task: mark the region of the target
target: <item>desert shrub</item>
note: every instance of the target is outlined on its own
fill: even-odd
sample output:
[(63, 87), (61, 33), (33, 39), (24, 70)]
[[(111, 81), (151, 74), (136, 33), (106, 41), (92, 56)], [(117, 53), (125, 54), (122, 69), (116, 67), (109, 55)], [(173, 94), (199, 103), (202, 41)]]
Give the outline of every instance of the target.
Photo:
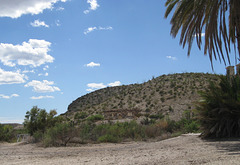
[(36, 131), (36, 133), (35, 131), (33, 135), (34, 141), (35, 142), (41, 142), (43, 140), (44, 134), (42, 131)]
[(101, 115), (99, 114), (98, 114), (90, 116), (86, 119), (93, 122), (95, 121), (102, 120), (105, 118)]
[(149, 118), (154, 119), (163, 119), (164, 117), (165, 116), (161, 113), (157, 113), (159, 114), (153, 114), (149, 115)]
[(77, 129), (73, 127), (66, 123), (59, 123), (55, 125), (55, 126), (48, 129), (44, 136), (43, 142), (44, 146), (48, 147), (51, 146), (66, 146), (69, 141), (74, 137), (75, 137), (77, 133)]
[(82, 124), (79, 129), (80, 129), (80, 137), (83, 141), (84, 142), (88, 141), (99, 142), (119, 142), (125, 139), (126, 139), (130, 138), (134, 140), (138, 140), (144, 138), (145, 136), (144, 128), (142, 125), (138, 124), (134, 121), (130, 121), (132, 122), (116, 123), (112, 124), (114, 123), (103, 124), (97, 125), (89, 123)]
[(157, 121), (154, 119), (150, 119), (147, 117), (148, 115), (140, 122), (142, 125), (148, 125), (153, 124)]
[(75, 120), (82, 119), (86, 118), (88, 116), (86, 112), (79, 112), (81, 113), (77, 112), (74, 116), (74, 118)]
[(14, 137), (13, 131), (13, 127), (9, 125), (4, 125), (0, 124), (0, 141), (5, 141), (10, 142)]
[(203, 99), (199, 104), (198, 108), (199, 112), (199, 118), (201, 126), (203, 131), (202, 136), (208, 138), (212, 138), (235, 137), (240, 137), (240, 81), (239, 76), (234, 76), (230, 77), (226, 76), (221, 76), (220, 83), (215, 82), (211, 82), (208, 89), (205, 91), (200, 93)]
[(100, 136), (97, 141), (100, 142), (102, 142), (107, 143), (105, 142), (115, 143), (119, 142), (119, 139), (115, 136), (109, 134), (105, 134), (107, 135)]
[(198, 121), (193, 120), (190, 122), (186, 122), (184, 125), (184, 129), (186, 133), (194, 133), (199, 132), (200, 124), (199, 125)]

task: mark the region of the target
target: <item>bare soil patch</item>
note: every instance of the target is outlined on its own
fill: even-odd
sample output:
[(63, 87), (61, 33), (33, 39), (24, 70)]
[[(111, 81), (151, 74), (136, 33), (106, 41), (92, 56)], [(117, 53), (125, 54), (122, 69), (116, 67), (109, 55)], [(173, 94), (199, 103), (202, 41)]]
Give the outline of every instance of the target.
[(34, 144), (29, 144), (13, 143), (15, 144), (3, 143), (0, 144), (0, 159), (1, 165), (29, 165), (36, 164), (34, 165), (51, 164), (55, 165), (76, 164), (90, 165), (94, 164), (99, 165), (114, 164), (129, 165), (133, 164), (148, 165), (166, 165), (175, 164), (179, 165), (202, 164), (239, 164), (240, 160), (240, 139), (220, 141), (205, 141), (199, 138), (197, 134), (186, 134), (178, 137), (156, 142), (133, 142), (117, 144), (89, 144), (76, 147), (60, 147), (46, 148), (38, 147)]

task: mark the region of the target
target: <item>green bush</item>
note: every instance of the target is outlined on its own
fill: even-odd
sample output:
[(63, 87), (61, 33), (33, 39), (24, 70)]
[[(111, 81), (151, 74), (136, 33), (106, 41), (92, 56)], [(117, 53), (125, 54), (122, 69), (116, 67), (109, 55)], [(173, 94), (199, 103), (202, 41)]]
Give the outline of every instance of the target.
[(81, 113), (77, 112), (74, 116), (74, 118), (75, 120), (82, 119), (86, 118), (88, 116), (86, 112), (79, 112)]
[(119, 142), (119, 141), (118, 137), (108, 134), (101, 136), (98, 138), (98, 142), (102, 142), (107, 143), (105, 142), (115, 143)]
[(14, 137), (13, 131), (13, 127), (9, 125), (4, 125), (0, 124), (0, 141), (5, 141), (10, 142)]
[(104, 118), (102, 115), (98, 114), (90, 116), (86, 119), (93, 122), (96, 121), (103, 120)]
[(43, 142), (44, 146), (48, 147), (51, 146), (66, 146), (67, 144), (72, 138), (76, 136), (77, 132), (77, 130), (73, 127), (66, 123), (59, 123), (55, 125), (57, 126), (52, 127), (48, 129), (44, 136)]

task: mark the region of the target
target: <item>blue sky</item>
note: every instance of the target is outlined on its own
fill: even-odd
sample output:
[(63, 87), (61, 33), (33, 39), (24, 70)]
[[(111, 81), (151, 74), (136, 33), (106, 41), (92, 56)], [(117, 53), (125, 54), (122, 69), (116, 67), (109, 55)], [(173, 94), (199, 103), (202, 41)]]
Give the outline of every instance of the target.
[(207, 56), (194, 45), (191, 52), (191, 56), (187, 58), (187, 49), (184, 49), (180, 46), (178, 37), (174, 39), (170, 35), (170, 19), (164, 19), (165, 6), (164, 5), (165, 1), (152, 0), (43, 0), (0, 0), (1, 4), (0, 9), (0, 27), (1, 31), (0, 44), (0, 123), (16, 122), (20, 123), (23, 122), (26, 111), (35, 106), (48, 110), (56, 109), (59, 114), (66, 112), (68, 106), (72, 101), (85, 94), (95, 90), (109, 86), (125, 85), (135, 83), (141, 83), (155, 77), (166, 74), (189, 72), (204, 72), (221, 74), (225, 74), (225, 66), (217, 61), (213, 61), (214, 67), (214, 72), (212, 71), (210, 62)]

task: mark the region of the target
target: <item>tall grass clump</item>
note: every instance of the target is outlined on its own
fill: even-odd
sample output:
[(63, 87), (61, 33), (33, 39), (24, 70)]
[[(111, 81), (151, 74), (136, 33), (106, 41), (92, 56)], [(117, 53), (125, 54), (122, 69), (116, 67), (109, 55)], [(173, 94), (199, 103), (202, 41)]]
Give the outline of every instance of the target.
[(199, 112), (199, 120), (203, 131), (202, 136), (206, 138), (217, 138), (236, 137), (240, 137), (240, 81), (239, 76), (231, 76), (233, 77), (225, 76), (221, 76), (220, 83), (211, 82), (208, 89), (204, 92), (200, 93), (203, 99), (199, 104), (198, 108)]

